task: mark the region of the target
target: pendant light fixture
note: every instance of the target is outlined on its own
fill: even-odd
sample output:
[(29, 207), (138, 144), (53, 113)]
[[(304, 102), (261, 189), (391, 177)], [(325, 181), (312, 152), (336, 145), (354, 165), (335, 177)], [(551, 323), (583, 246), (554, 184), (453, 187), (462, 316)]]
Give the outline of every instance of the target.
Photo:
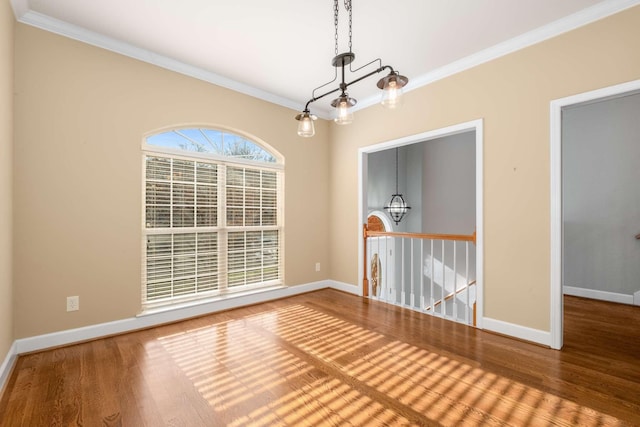
[[(408, 82), (408, 78), (401, 75), (389, 65), (383, 65), (380, 57), (354, 70), (349, 67), (349, 73), (355, 73), (373, 64), (377, 65), (376, 69), (349, 82), (345, 81), (345, 67), (351, 64), (355, 59), (355, 55), (352, 51), (352, 0), (344, 0), (344, 5), (349, 15), (349, 51), (338, 55), (338, 34), (339, 0), (334, 0), (335, 56), (332, 60), (332, 65), (335, 69), (334, 79), (312, 90), (312, 98), (307, 102), (303, 111), (294, 118), (298, 121), (298, 135), (304, 137), (312, 137), (315, 133), (313, 122), (318, 118), (309, 111), (310, 104), (333, 93), (340, 92), (339, 96), (330, 103), (336, 110), (334, 121), (341, 126), (353, 122), (353, 113), (352, 108), (356, 105), (357, 101), (349, 96), (346, 91), (349, 86), (385, 70), (389, 70), (389, 74), (378, 81), (376, 86), (382, 90), (382, 97), (381, 102), (384, 107), (393, 109), (399, 107), (402, 103), (402, 89)], [(341, 81), (337, 87), (321, 94), (316, 96), (316, 91), (330, 85), (338, 79), (338, 69), (340, 69)]]
[(403, 218), (411, 207), (409, 207), (403, 197), (399, 192), (398, 187), (398, 148), (396, 148), (396, 189), (395, 194), (393, 194), (388, 204), (384, 208), (389, 214), (394, 222), (398, 225)]

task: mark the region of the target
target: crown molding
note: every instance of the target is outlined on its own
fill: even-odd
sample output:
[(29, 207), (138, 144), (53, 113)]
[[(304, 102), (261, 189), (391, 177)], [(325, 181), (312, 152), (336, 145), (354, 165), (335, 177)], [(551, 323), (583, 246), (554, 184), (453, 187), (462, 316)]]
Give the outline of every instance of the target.
[(298, 111), (303, 108), (303, 104), (236, 81), (220, 75), (153, 52), (103, 35), (28, 9), (28, 0), (11, 0), (17, 20), (22, 23), (107, 50), (145, 62), (188, 76), (278, 105)]
[[(29, 0), (11, 0), (15, 16), (19, 22), (29, 25), (139, 60), (250, 96), (300, 112), (304, 108), (304, 104), (274, 94), (236, 81), (192, 65), (152, 52), (50, 17), (30, 10)], [(541, 27), (458, 60), (422, 75), (412, 78), (403, 91), (408, 92), (506, 55), (570, 31), (640, 4), (640, 0), (607, 0), (593, 6)], [(358, 101), (354, 112), (378, 104), (379, 96), (374, 95)], [(327, 120), (333, 117), (332, 111), (316, 108), (315, 114), (319, 117)]]
[[(536, 29), (453, 62), (423, 75), (412, 78), (404, 89), (405, 93), (419, 88), (482, 64), (571, 31), (640, 4), (640, 0), (607, 0)], [(371, 96), (359, 101), (354, 108), (354, 112), (379, 103), (379, 96)]]

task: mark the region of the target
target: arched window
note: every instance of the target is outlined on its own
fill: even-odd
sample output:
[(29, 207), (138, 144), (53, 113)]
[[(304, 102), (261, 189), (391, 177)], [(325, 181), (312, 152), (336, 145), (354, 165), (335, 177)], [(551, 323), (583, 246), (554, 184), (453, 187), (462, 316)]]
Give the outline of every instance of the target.
[(143, 309), (257, 288), (274, 286), (283, 284), (282, 194), (283, 170), (282, 156), (263, 144), (245, 137), (219, 129), (189, 128), (172, 130), (148, 136), (143, 143), (144, 173), (143, 221), (144, 253), (142, 295)]

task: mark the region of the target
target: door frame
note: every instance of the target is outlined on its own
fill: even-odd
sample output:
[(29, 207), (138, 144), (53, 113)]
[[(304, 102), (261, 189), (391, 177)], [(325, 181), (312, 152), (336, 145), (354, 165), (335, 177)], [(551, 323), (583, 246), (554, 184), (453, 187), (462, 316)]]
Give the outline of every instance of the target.
[(550, 322), (551, 348), (560, 350), (563, 345), (563, 297), (562, 274), (563, 265), (562, 254), (563, 244), (562, 237), (563, 233), (562, 224), (562, 109), (572, 105), (603, 100), (607, 98), (616, 97), (626, 93), (640, 90), (640, 80), (636, 80), (554, 100), (550, 104)]
[[(462, 133), (475, 131), (475, 162), (476, 172), (475, 176), (476, 208), (476, 255), (477, 309), (476, 328), (483, 329), (484, 264), (483, 199), (483, 119), (475, 120), (388, 141), (360, 148), (358, 152), (358, 186), (359, 190), (358, 199), (358, 212), (359, 224), (358, 235), (362, 236), (362, 226), (367, 223), (368, 213), (366, 209), (367, 178), (367, 155), (376, 152)], [(364, 272), (363, 266), (364, 249), (363, 238), (360, 237), (358, 247), (359, 255), (358, 270), (358, 294), (362, 295), (362, 284)]]

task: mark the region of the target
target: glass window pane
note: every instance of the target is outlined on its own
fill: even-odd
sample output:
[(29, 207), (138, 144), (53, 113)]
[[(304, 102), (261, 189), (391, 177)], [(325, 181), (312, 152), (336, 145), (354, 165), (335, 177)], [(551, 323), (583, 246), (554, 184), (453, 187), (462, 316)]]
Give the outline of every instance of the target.
[(186, 234), (175, 234), (173, 237), (173, 247), (175, 255), (190, 254), (195, 253), (196, 248), (196, 244), (195, 233), (190, 233)]
[(191, 294), (195, 292), (195, 280), (192, 278), (184, 279), (174, 280), (174, 295), (177, 296)]
[(250, 160), (268, 163), (276, 163), (276, 157), (255, 143), (241, 136), (213, 129), (191, 128), (184, 129), (178, 129), (150, 136), (146, 138), (147, 144), (155, 146), (188, 152), (207, 153), (227, 156), (233, 158)]
[(147, 228), (162, 228), (170, 226), (170, 208), (168, 207), (147, 206), (146, 209), (146, 220), (145, 220)]
[(218, 289), (218, 275), (213, 275), (211, 276), (199, 276), (197, 280), (197, 284), (198, 292), (203, 292), (210, 291)]
[(195, 163), (192, 161), (173, 159), (173, 181), (194, 182), (195, 173), (194, 171)]
[(194, 205), (194, 186), (191, 184), (182, 184), (174, 183), (172, 192), (174, 205)]
[(258, 208), (248, 208), (246, 209), (245, 210), (245, 225), (248, 226), (257, 226), (261, 225), (260, 213), (260, 209)]
[(197, 207), (196, 211), (196, 215), (197, 227), (213, 227), (217, 225), (217, 207)]
[(173, 216), (172, 227), (194, 227), (194, 207), (173, 207)]
[(245, 284), (245, 272), (243, 271), (238, 271), (234, 272), (230, 272), (228, 275), (228, 287), (232, 288), (233, 287), (243, 285)]
[(147, 280), (152, 282), (155, 281), (171, 279), (172, 273), (172, 261), (171, 257), (162, 257), (158, 258), (147, 258)]
[(246, 280), (248, 285), (249, 284), (253, 284), (258, 283), (262, 281), (262, 270), (258, 269), (254, 269), (256, 270), (251, 270), (247, 271)]
[(163, 182), (155, 182), (151, 181), (146, 183), (146, 203), (149, 205), (160, 205), (158, 204), (168, 205), (171, 203), (171, 199), (170, 184)]
[(277, 200), (276, 195), (276, 191), (268, 190), (264, 190), (263, 188), (262, 193), (262, 197), (261, 199), (262, 207), (275, 208), (276, 206)]
[(227, 169), (227, 186), (244, 186), (244, 169), (242, 168), (228, 166)]
[(261, 174), (260, 170), (246, 169), (245, 172), (245, 185), (248, 187), (252, 187), (259, 188), (261, 185)]
[(227, 208), (227, 226), (244, 226), (243, 217), (243, 208)]
[(211, 205), (217, 205), (217, 187), (209, 185), (198, 185), (196, 189), (197, 190), (196, 197), (198, 206)]
[(178, 256), (174, 257), (173, 264), (173, 271), (174, 277), (187, 277), (195, 275), (195, 256)]
[(146, 297), (148, 301), (152, 301), (165, 298), (168, 298), (172, 296), (172, 283), (169, 281), (163, 281), (161, 282), (147, 283), (147, 288)]
[(172, 252), (172, 244), (171, 235), (147, 235), (147, 257), (157, 257), (162, 256), (164, 257), (171, 256)]
[(277, 225), (277, 214), (275, 209), (263, 209), (262, 212), (262, 224), (260, 224), (264, 226)]
[(217, 251), (218, 245), (218, 237), (217, 233), (198, 233), (197, 236), (198, 252), (208, 252)]
[(244, 193), (242, 188), (238, 188), (228, 187), (226, 193), (227, 200), (226, 201), (227, 206), (234, 206), (239, 207), (243, 206), (244, 198)]
[(217, 167), (215, 164), (203, 163), (197, 163), (196, 168), (196, 175), (198, 183), (217, 184)]
[(146, 159), (146, 179), (169, 180), (170, 178), (171, 172), (171, 160), (166, 158), (158, 157), (151, 157), (147, 156)]
[(277, 176), (276, 172), (264, 171), (262, 173), (262, 187), (268, 189), (276, 189), (277, 187)]
[(260, 189), (247, 188), (245, 194), (245, 206), (259, 207), (260, 205), (261, 198), (260, 197)]

